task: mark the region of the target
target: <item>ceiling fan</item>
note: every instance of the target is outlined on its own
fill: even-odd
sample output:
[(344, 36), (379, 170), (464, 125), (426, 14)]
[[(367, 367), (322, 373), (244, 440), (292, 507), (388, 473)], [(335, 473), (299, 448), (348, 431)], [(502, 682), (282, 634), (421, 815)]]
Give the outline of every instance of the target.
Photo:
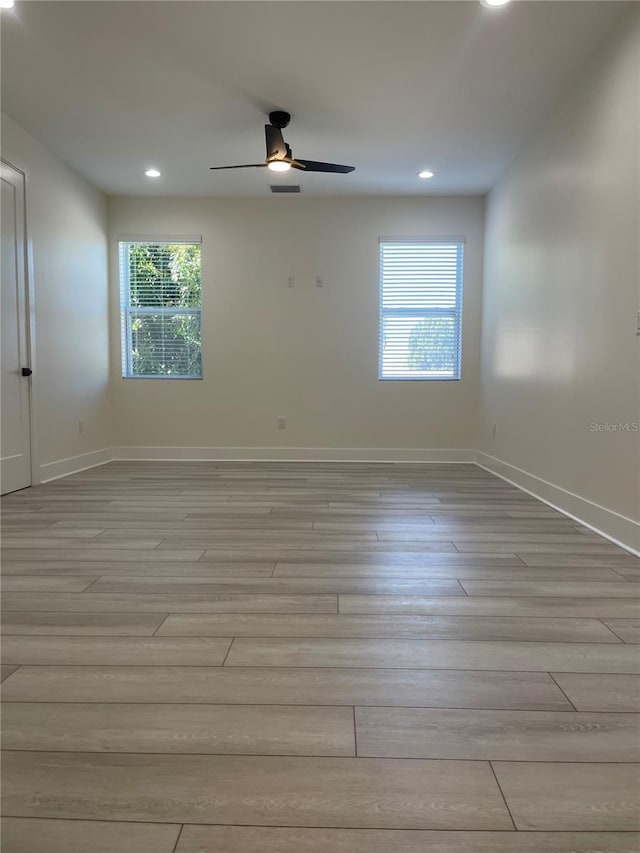
[(281, 130), (288, 126), (291, 118), (289, 113), (282, 111), (274, 111), (269, 114), (269, 124), (265, 125), (266, 151), (266, 158), (264, 163), (213, 167), (209, 167), (213, 170), (252, 168), (268, 168), (273, 171), (284, 172), (292, 168), (308, 172), (338, 173), (342, 174), (354, 171), (356, 167), (294, 158), (290, 147), (284, 140)]

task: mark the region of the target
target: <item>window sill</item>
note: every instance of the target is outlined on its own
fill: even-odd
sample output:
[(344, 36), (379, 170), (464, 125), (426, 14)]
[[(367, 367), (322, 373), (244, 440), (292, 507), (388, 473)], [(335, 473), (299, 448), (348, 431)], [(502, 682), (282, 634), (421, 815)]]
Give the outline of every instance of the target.
[(457, 382), (461, 381), (461, 377), (419, 377), (405, 376), (383, 377), (379, 376), (377, 381), (386, 382)]
[(202, 381), (204, 377), (202, 376), (173, 376), (151, 375), (142, 375), (138, 376), (122, 376), (122, 380), (151, 380), (172, 381), (176, 380), (181, 381)]

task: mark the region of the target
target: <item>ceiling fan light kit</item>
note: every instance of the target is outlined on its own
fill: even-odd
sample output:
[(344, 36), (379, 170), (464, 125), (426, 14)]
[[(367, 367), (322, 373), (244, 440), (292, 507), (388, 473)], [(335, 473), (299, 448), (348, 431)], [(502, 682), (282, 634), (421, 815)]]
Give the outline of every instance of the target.
[(272, 160), (268, 162), (267, 167), (273, 171), (278, 172), (283, 172), (288, 171), (291, 167), (291, 163), (285, 160)]
[(267, 168), (275, 172), (284, 172), (294, 169), (307, 172), (317, 172), (339, 174), (346, 174), (354, 171), (356, 167), (345, 165), (294, 158), (291, 148), (285, 141), (281, 131), (288, 126), (291, 119), (290, 113), (280, 110), (269, 113), (269, 124), (265, 125), (266, 157), (264, 163), (211, 167), (211, 170), (221, 170), (251, 168)]

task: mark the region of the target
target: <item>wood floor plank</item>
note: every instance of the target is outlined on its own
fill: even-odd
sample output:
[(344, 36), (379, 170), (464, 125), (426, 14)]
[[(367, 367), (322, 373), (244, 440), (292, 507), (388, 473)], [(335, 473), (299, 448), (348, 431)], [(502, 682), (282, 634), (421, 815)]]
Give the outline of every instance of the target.
[(207, 551), (206, 562), (225, 562), (261, 560), (283, 563), (319, 563), (375, 565), (415, 566), (419, 567), (442, 566), (524, 566), (523, 560), (513, 554), (485, 554), (429, 553), (407, 550), (390, 550), (384, 543), (379, 550), (373, 550), (369, 547), (363, 550), (342, 552), (338, 551), (275, 549), (277, 548), (252, 548), (238, 547), (234, 549), (219, 549)]
[(310, 522), (292, 522), (284, 522), (270, 523), (268, 516), (261, 521), (257, 519), (241, 525), (228, 523), (223, 528), (219, 522), (210, 526), (190, 527), (185, 523), (158, 525), (154, 528), (146, 524), (137, 528), (106, 528), (99, 533), (96, 541), (126, 541), (136, 538), (148, 538), (161, 537), (165, 548), (170, 541), (177, 548), (199, 548), (216, 547), (220, 542), (253, 541), (265, 542), (282, 540), (299, 542), (320, 541), (324, 538), (343, 537), (346, 543), (376, 541), (375, 531), (340, 532), (336, 534), (313, 530)]
[(119, 594), (86, 592), (81, 594), (58, 594), (42, 595), (34, 593), (8, 593), (3, 596), (2, 603), (4, 611), (49, 611), (53, 607), (60, 612), (130, 612), (134, 613), (153, 612), (167, 613), (172, 612), (309, 613), (337, 613), (337, 595), (291, 595), (236, 593), (204, 594), (171, 594), (165, 593), (129, 594), (123, 593)]
[(20, 665), (14, 665), (2, 664), (0, 667), (0, 682), (2, 682), (18, 669)]
[(229, 666), (291, 666), (437, 668), (480, 670), (504, 670), (585, 672), (640, 673), (640, 656), (634, 646), (622, 644), (559, 643), (475, 642), (447, 640), (335, 639), (315, 638), (311, 639), (236, 638), (225, 663)]
[(94, 572), (93, 575), (61, 576), (50, 574), (44, 576), (40, 575), (30, 576), (3, 576), (2, 585), (3, 592), (20, 591), (51, 592), (81, 592), (99, 578)]
[[(47, 510), (32, 511), (28, 510), (10, 511), (3, 510), (3, 516), (13, 522), (27, 520), (38, 525), (64, 522), (74, 529), (82, 526), (108, 528), (113, 524), (131, 523), (132, 511), (109, 512), (96, 510), (90, 505), (85, 507), (79, 506), (77, 510), (61, 510), (58, 506), (50, 505)], [(165, 522), (169, 525), (185, 522), (191, 523), (195, 520), (190, 518), (187, 509), (164, 511), (159, 507), (143, 509), (143, 501), (140, 501), (135, 511), (136, 522), (143, 528), (147, 523), (154, 524)], [(230, 506), (226, 504), (216, 505), (215, 518), (223, 520), (225, 524), (230, 522), (234, 524), (256, 519), (266, 519), (270, 516), (269, 509), (246, 509), (240, 506)], [(207, 518), (206, 524), (207, 528), (211, 520)], [(281, 521), (289, 521), (292, 519), (285, 518)], [(305, 521), (309, 519), (294, 519)], [(196, 526), (202, 526), (200, 521)]]
[(640, 643), (640, 618), (636, 619), (614, 619), (603, 620), (606, 625), (613, 631), (626, 643)]
[(519, 519), (527, 518), (531, 519), (542, 518), (560, 518), (564, 517), (560, 511), (545, 506), (541, 504), (537, 504), (525, 510), (505, 510), (505, 515), (510, 518)]
[[(193, 593), (238, 593), (291, 595), (386, 592), (392, 595), (394, 591), (430, 595), (465, 595), (457, 580), (395, 580), (359, 578), (232, 578), (182, 577), (178, 578), (109, 576), (100, 578), (92, 587), (92, 593), (164, 593), (168, 594)], [(621, 578), (621, 584), (626, 585), (625, 581)]]
[(366, 757), (464, 759), (486, 760), (624, 762), (640, 762), (640, 714), (630, 714), (546, 712), (534, 711), (438, 710), (414, 708), (369, 708), (355, 708), (358, 755)]
[(58, 512), (81, 512), (85, 510), (89, 512), (104, 512), (108, 511), (110, 500), (97, 500), (87, 494), (80, 496), (67, 496), (63, 501), (48, 497), (50, 490), (45, 493), (41, 493), (41, 500), (29, 499), (18, 501), (13, 495), (3, 499), (3, 503), (9, 510), (36, 511), (50, 511), (53, 505)]
[(613, 674), (553, 673), (553, 677), (576, 708), (581, 711), (592, 711), (631, 712), (640, 710), (640, 676), (636, 675)]
[[(449, 505), (442, 502), (432, 503), (421, 506), (419, 501), (411, 500), (368, 501), (350, 502), (337, 507), (335, 502), (322, 509), (319, 521), (330, 523), (345, 523), (378, 520), (388, 523), (429, 524), (437, 519), (456, 522), (460, 520), (480, 520), (487, 519), (506, 522), (510, 520), (507, 515), (502, 501), (493, 493), (487, 492), (486, 487), (473, 495), (466, 494), (468, 498), (474, 505), (470, 507), (458, 505), (452, 510)], [(296, 511), (296, 505), (292, 502), (290, 507), (277, 506), (273, 511), (279, 517), (287, 517)], [(418, 494), (420, 490), (398, 484), (395, 494)], [(480, 492), (491, 497), (481, 505), (478, 496)], [(303, 507), (299, 512), (306, 514), (309, 510)], [(442, 498), (447, 497), (449, 493), (442, 492)]]
[(67, 818), (252, 825), (366, 827), (418, 829), (512, 829), (512, 824), (488, 763), (474, 762), (333, 758), (270, 757), (77, 753), (7, 752), (4, 761), (4, 814), (11, 815)]
[(180, 829), (180, 824), (125, 823), (94, 821), (18, 818), (5, 817), (2, 822), (2, 853), (90, 853), (173, 853)]
[(129, 665), (133, 666), (154, 665), (216, 666), (222, 664), (232, 639), (212, 638), (150, 638), (38, 636), (9, 636), (4, 637), (2, 645), (2, 661), (12, 664), (61, 665), (79, 664), (86, 665)]
[(494, 762), (494, 769), (517, 828), (525, 830), (590, 831), (632, 831), (640, 829), (640, 766), (635, 764), (619, 764)]
[(626, 553), (618, 547), (603, 540), (599, 543), (591, 541), (582, 541), (582, 537), (574, 537), (577, 542), (569, 544), (547, 544), (527, 541), (524, 536), (521, 541), (500, 542), (496, 541), (463, 541), (459, 539), (453, 543), (460, 552), (482, 553), (488, 551), (496, 553), (505, 552), (525, 555), (530, 554), (544, 553), (550, 556), (557, 556), (568, 555), (574, 558), (583, 554), (609, 556), (615, 557)]
[[(255, 853), (258, 849), (262, 853), (388, 853), (395, 850), (405, 853), (512, 853), (636, 853), (640, 847), (640, 835), (633, 833), (584, 833), (508, 832), (389, 830), (309, 829), (262, 827), (230, 827), (185, 825), (175, 853)], [(11, 849), (6, 853), (28, 853), (20, 848), (15, 851)]]
[[(362, 521), (377, 519), (388, 521), (397, 520), (412, 520), (431, 519), (436, 520), (438, 516), (449, 520), (453, 514), (457, 518), (479, 519), (484, 518), (505, 518), (510, 504), (494, 506), (484, 509), (477, 505), (458, 505), (454, 507), (448, 504), (432, 504), (422, 507), (412, 506), (354, 503), (348, 505), (333, 503), (327, 506), (303, 504), (292, 500), (290, 505), (278, 505), (273, 507), (270, 514), (281, 519), (336, 521), (343, 521), (347, 520)], [(189, 513), (189, 518), (193, 519), (206, 520), (208, 513)], [(244, 505), (236, 503), (227, 508), (238, 510)], [(246, 511), (257, 512), (258, 508), (245, 505)], [(264, 512), (269, 511), (263, 506)]]
[(3, 716), (3, 745), (5, 749), (42, 751), (226, 754), (336, 756), (355, 756), (353, 713), (351, 707), (340, 707), (182, 704), (10, 703), (5, 704)]
[(204, 552), (203, 561), (214, 560), (230, 560), (229, 554), (241, 556), (244, 561), (259, 553), (264, 554), (265, 559), (277, 561), (310, 559), (315, 562), (322, 561), (340, 560), (344, 562), (352, 562), (355, 555), (372, 554), (404, 556), (407, 563), (409, 555), (414, 558), (414, 562), (423, 562), (426, 556), (444, 556), (449, 553), (455, 553), (454, 545), (446, 542), (430, 543), (410, 543), (402, 544), (367, 541), (365, 551), (363, 543), (329, 542), (309, 542), (302, 539), (298, 542), (279, 542), (268, 546), (260, 545), (259, 541), (243, 542), (241, 546), (238, 541), (222, 542), (209, 548)]
[(164, 614), (142, 613), (97, 613), (55, 612), (34, 611), (30, 612), (14, 611), (3, 613), (1, 628), (2, 635), (36, 635), (40, 634), (51, 635), (59, 634), (66, 635), (111, 636), (151, 636), (166, 618)]
[(617, 597), (626, 598), (640, 598), (640, 584), (632, 584), (621, 578), (621, 582), (608, 582), (543, 581), (536, 582), (526, 581), (496, 581), (462, 580), (462, 585), (469, 596), (487, 595), (492, 596), (523, 597), (527, 596), (540, 597), (548, 596), (557, 597), (565, 596), (580, 597), (613, 598)]
[[(315, 488), (307, 482), (301, 489), (288, 489), (281, 486), (268, 488), (266, 492), (259, 494), (233, 494), (229, 500), (234, 502), (259, 504), (264, 503), (288, 503), (303, 496), (306, 502), (320, 502), (325, 503), (337, 500), (337, 501), (375, 503), (383, 501), (393, 502), (394, 498), (388, 496), (384, 498), (374, 489), (357, 489), (333, 490)], [(428, 504), (439, 503), (437, 498), (429, 496), (419, 496), (413, 499), (409, 496), (404, 495), (399, 499), (403, 502), (415, 502)]]
[(92, 561), (85, 563), (54, 560), (44, 561), (3, 561), (2, 570), (4, 578), (28, 575), (73, 575), (77, 577), (88, 574), (93, 577), (107, 575), (147, 577), (202, 577), (204, 573), (207, 578), (228, 577), (270, 577), (275, 566), (275, 562), (240, 562), (226, 563), (209, 561), (205, 567), (200, 562), (114, 562)]
[(521, 558), (524, 563), (532, 567), (559, 566), (606, 566), (618, 568), (637, 568), (640, 564), (640, 559), (628, 553), (621, 551), (615, 554), (602, 554), (597, 550), (590, 548), (583, 553), (578, 554), (568, 553), (524, 553)]
[(616, 566), (616, 572), (630, 580), (637, 581), (640, 577), (640, 563), (637, 565), (620, 565)]
[[(187, 519), (159, 522), (150, 520), (137, 521), (130, 518), (120, 519), (105, 515), (99, 531), (103, 538), (129, 538), (141, 535), (146, 538), (147, 532), (168, 534), (182, 532), (189, 535), (206, 536), (213, 530), (231, 528), (237, 530), (258, 529), (301, 531), (299, 530), (313, 530), (313, 522), (309, 520), (300, 520), (274, 519), (267, 513), (260, 512), (253, 517), (246, 514), (235, 517), (226, 515), (209, 518), (205, 524)], [(73, 535), (80, 535), (83, 527), (95, 527), (90, 521), (62, 519), (54, 522), (49, 529), (53, 535), (64, 535), (64, 531), (71, 529), (75, 531)]]
[[(578, 550), (592, 544), (606, 544), (605, 540), (595, 534), (586, 534), (578, 530), (573, 530), (569, 532), (540, 532), (536, 530), (531, 530), (516, 532), (500, 531), (456, 530), (452, 532), (452, 528), (434, 524), (434, 530), (424, 530), (419, 534), (412, 532), (378, 531), (378, 540), (391, 542), (432, 541), (443, 539), (453, 541), (456, 546), (460, 543), (466, 542), (498, 544), (503, 545), (511, 543), (516, 544), (520, 547), (524, 542), (527, 546), (538, 545), (576, 545)], [(554, 550), (545, 548), (540, 550)]]
[[(7, 522), (5, 517), (0, 524), (3, 542), (9, 542), (14, 538), (24, 538), (26, 534), (30, 539), (60, 537), (69, 538), (92, 539), (104, 531), (98, 526), (78, 528), (57, 529), (51, 526), (37, 527), (35, 519), (24, 520), (19, 523)], [(137, 530), (132, 532), (132, 538), (148, 538), (143, 536)]]
[(3, 548), (10, 553), (24, 549), (33, 550), (41, 548), (47, 550), (61, 549), (61, 551), (72, 550), (76, 548), (94, 550), (135, 549), (148, 550), (157, 548), (162, 543), (162, 537), (157, 536), (153, 538), (145, 539), (140, 538), (121, 540), (102, 540), (98, 537), (94, 537), (89, 541), (85, 539), (52, 537), (48, 538), (24, 536), (20, 538), (13, 536), (3, 537)]
[(452, 516), (447, 519), (441, 515), (420, 518), (413, 521), (400, 519), (393, 521), (376, 520), (362, 521), (347, 520), (347, 521), (320, 520), (313, 522), (313, 529), (336, 532), (353, 532), (374, 530), (379, 533), (396, 533), (443, 534), (447, 532), (470, 533), (475, 530), (483, 533), (492, 532), (512, 532), (521, 533), (525, 532), (544, 533), (562, 532), (570, 533), (583, 529), (569, 519), (561, 517), (547, 520), (535, 519), (484, 518), (484, 520), (468, 519)]
[(419, 706), (426, 707), (518, 709), (572, 711), (572, 706), (548, 673), (439, 670), (292, 668), (260, 668), (153, 666), (22, 666), (6, 684), (3, 692), (5, 701), (62, 702), (132, 702), (249, 704)]
[(417, 565), (409, 566), (318, 563), (294, 563), (278, 562), (275, 566), (274, 577), (364, 577), (437, 579), (522, 580), (536, 581), (543, 580), (556, 581), (560, 580), (619, 581), (623, 579), (614, 569), (591, 567), (584, 568), (572, 567), (533, 568), (525, 566), (506, 566), (498, 565), (476, 566), (472, 565), (432, 566)]
[(449, 597), (434, 597), (415, 595), (349, 595), (341, 594), (339, 598), (340, 613), (357, 614), (473, 615), (478, 616), (549, 617), (634, 618), (640, 613), (640, 602), (635, 599), (585, 597), (526, 597), (522, 598), (501, 596)]
[(27, 560), (32, 562), (38, 560), (59, 560), (83, 562), (103, 561), (120, 562), (147, 561), (155, 563), (160, 561), (183, 562), (194, 562), (200, 559), (204, 552), (200, 550), (160, 550), (152, 546), (138, 550), (126, 548), (94, 547), (87, 544), (86, 540), (82, 540), (84, 545), (73, 548), (36, 548), (32, 547), (18, 548), (4, 547), (2, 554), (4, 560), (10, 561)]
[(159, 629), (158, 635), (188, 636), (281, 637), (346, 637), (499, 640), (550, 642), (621, 642), (618, 638), (597, 619), (529, 619), (504, 617), (415, 616), (281, 615), (170, 614)]
[[(248, 544), (256, 543), (260, 545), (275, 542), (279, 548), (289, 547), (305, 548), (318, 547), (323, 549), (334, 548), (338, 550), (355, 547), (357, 551), (367, 544), (374, 544), (378, 541), (375, 532), (344, 533), (340, 534), (309, 530), (297, 531), (241, 529), (232, 530), (213, 530), (203, 537), (196, 537), (191, 534), (171, 534), (162, 539), (159, 548), (169, 548), (175, 550), (186, 548), (196, 548), (209, 549), (236, 543), (240, 540)], [(446, 540), (444, 550), (454, 550)], [(122, 541), (110, 538), (103, 541)]]
[(457, 506), (453, 508), (441, 505), (431, 505), (426, 509), (387, 507), (373, 508), (362, 505), (358, 508), (344, 509), (331, 508), (303, 509), (275, 507), (270, 514), (281, 519), (310, 519), (327, 523), (380, 521), (390, 523), (417, 524), (421, 523), (448, 524), (466, 521), (479, 523), (483, 520), (494, 521), (505, 521), (511, 519), (539, 519), (544, 522), (552, 518), (563, 518), (560, 514), (545, 514), (532, 510), (520, 510), (521, 514), (517, 516), (499, 503), (485, 501), (482, 506), (478, 505), (470, 507)]
[[(441, 511), (476, 510), (478, 505), (478, 500), (475, 495), (466, 497), (461, 495), (459, 500), (445, 496), (440, 500), (397, 500), (377, 499), (350, 501), (336, 500), (328, 502), (328, 509), (334, 511), (338, 510), (346, 513), (353, 512), (358, 513), (366, 510), (362, 509), (371, 507), (373, 512), (386, 512), (390, 510), (394, 510), (405, 513)], [(494, 496), (492, 503), (504, 510), (508, 508), (514, 509), (529, 507), (529, 502), (522, 501), (501, 500)], [(295, 505), (292, 500), (290, 505)]]

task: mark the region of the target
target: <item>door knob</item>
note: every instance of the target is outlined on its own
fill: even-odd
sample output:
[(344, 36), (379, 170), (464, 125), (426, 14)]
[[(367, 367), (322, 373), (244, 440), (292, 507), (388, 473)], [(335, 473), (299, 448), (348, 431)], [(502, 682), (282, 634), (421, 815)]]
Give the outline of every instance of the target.
[(32, 375), (32, 371), (31, 369), (27, 367), (23, 367), (21, 371), (22, 376), (24, 377), (28, 377)]

